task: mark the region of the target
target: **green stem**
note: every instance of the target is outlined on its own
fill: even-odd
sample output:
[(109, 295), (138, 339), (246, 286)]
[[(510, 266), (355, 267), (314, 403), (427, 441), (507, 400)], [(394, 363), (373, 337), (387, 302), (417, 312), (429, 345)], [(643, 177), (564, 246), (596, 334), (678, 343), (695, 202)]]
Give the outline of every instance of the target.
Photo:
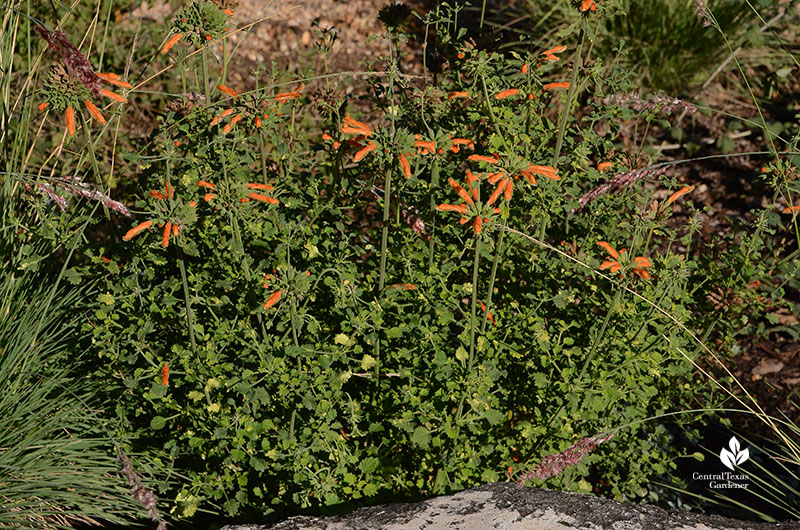
[(178, 262), (179, 266), (185, 299), (187, 324), (192, 351), (193, 354), (196, 353), (196, 345), (193, 327), (194, 321), (193, 311), (191, 306), (189, 289), (184, 262), (184, 255), (181, 247), (178, 245), (179, 258)]
[(578, 74), (582, 64), (582, 50), (585, 39), (585, 27), (582, 27), (579, 36), (579, 43), (576, 51), (571, 80), (566, 102), (560, 117), (558, 134), (552, 164), (552, 166), (557, 168), (566, 128), (567, 119), (569, 115), (572, 102), (577, 92), (577, 84)]
[[(93, 169), (95, 173), (98, 185), (101, 190), (106, 191), (106, 187), (103, 182), (102, 176), (96, 154), (90, 129), (88, 124), (80, 112), (76, 112), (80, 120), (82, 129), (83, 128), (86, 139), (88, 150), (89, 151)], [(106, 219), (110, 219), (110, 213), (107, 205), (103, 202), (103, 207)]]
[(600, 343), (601, 343), (611, 316), (615, 307), (619, 302), (622, 294), (622, 290), (617, 290), (614, 300), (609, 307), (602, 325), (592, 344), (590, 351), (575, 382), (579, 385), (581, 381)]
[[(292, 334), (294, 346), (299, 349), (299, 342), (296, 324), (296, 315), (295, 300), (292, 298), (290, 301), (290, 323)], [(300, 355), (298, 352), (297, 362), (297, 366), (298, 372), (302, 372), (302, 360)]]
[(470, 323), (471, 327), (470, 334), (470, 347), (468, 363), (468, 370), (471, 370), (474, 361), (476, 322), (477, 295), (478, 287), (477, 287), (479, 267), (481, 241), (479, 237), (476, 237), (475, 242), (475, 252), (473, 265), (472, 282), (472, 295), (470, 313)]
[(440, 174), (438, 157), (434, 159), (431, 175), (430, 198), (431, 221), (429, 233), (428, 250), (428, 265), (429, 271), (432, 270), (433, 266), (435, 242), (436, 214), (436, 192), (439, 186), (439, 178)]
[(208, 63), (208, 50), (207, 46), (204, 46), (201, 52), (202, 65), (203, 79), (203, 93), (206, 99), (206, 105), (210, 105), (211, 101), (210, 90), (209, 78)]
[[(378, 299), (382, 298), (385, 284), (388, 240), (388, 229), (390, 212), (391, 196), (391, 177), (392, 169), (390, 165), (386, 171), (386, 175), (384, 185), (384, 202), (382, 226), (381, 241)], [(389, 85), (388, 91), (390, 106), (392, 107), (391, 120), (391, 138), (393, 144), (396, 131), (395, 121), (394, 102), (394, 68), (390, 68)], [(375, 367), (375, 376), (376, 384), (379, 385), (378, 377), (380, 372), (380, 336), (376, 336), (375, 350), (374, 348), (376, 362)], [(390, 57), (390, 63), (394, 64), (394, 54), (392, 34), (388, 34)]]
[(484, 334), (492, 301), (493, 291), (497, 271), (501, 256), (504, 239), (505, 230), (501, 230), (496, 245), (495, 256), (490, 279), (488, 291), (485, 303), (486, 310), (483, 319), (481, 327), (481, 335)]

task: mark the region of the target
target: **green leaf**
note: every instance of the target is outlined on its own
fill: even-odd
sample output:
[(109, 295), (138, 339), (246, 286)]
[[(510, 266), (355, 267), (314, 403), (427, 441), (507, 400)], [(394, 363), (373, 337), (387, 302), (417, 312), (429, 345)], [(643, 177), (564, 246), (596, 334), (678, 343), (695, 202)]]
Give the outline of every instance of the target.
[(369, 370), (377, 365), (377, 360), (372, 356), (368, 354), (365, 354), (362, 359), (361, 364), (361, 368), (364, 370)]
[(161, 416), (156, 416), (151, 419), (150, 426), (153, 430), (160, 430), (166, 425), (167, 419)]
[(427, 449), (429, 445), (430, 438), (430, 434), (428, 430), (422, 426), (418, 426), (413, 432), (411, 439), (414, 444), (418, 446), (422, 449)]
[(488, 409), (484, 414), (484, 416), (491, 425), (496, 425), (503, 421), (505, 415), (501, 412), (497, 410), (493, 409)]
[(115, 301), (114, 297), (111, 294), (107, 293), (103, 293), (98, 296), (98, 302), (105, 305), (113, 305)]

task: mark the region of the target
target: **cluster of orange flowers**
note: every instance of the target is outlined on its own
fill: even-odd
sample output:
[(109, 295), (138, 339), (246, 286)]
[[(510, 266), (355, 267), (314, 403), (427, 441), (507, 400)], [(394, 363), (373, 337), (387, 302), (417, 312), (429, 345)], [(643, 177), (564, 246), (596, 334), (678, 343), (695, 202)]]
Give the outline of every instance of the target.
[[(167, 249), (171, 236), (176, 237), (179, 235), (181, 226), (178, 220), (169, 219), (163, 224), (164, 228), (162, 239), (162, 246)], [(155, 223), (151, 220), (140, 223), (131, 229), (123, 236), (123, 240), (128, 241), (143, 231), (149, 229)], [(163, 201), (174, 198), (174, 188), (167, 182), (165, 182), (164, 193), (157, 190), (151, 190), (150, 197)], [(191, 201), (188, 206), (196, 207), (196, 201)], [(159, 227), (163, 225), (159, 224)]]
[[(261, 128), (263, 124), (263, 120), (269, 119), (269, 113), (262, 114), (254, 107), (250, 106), (240, 110), (232, 107), (225, 109), (218, 115), (213, 118), (211, 122), (212, 126), (217, 125), (223, 119), (233, 115), (229, 123), (223, 126), (222, 133), (227, 134), (240, 121), (247, 116), (254, 115), (254, 123), (256, 128)], [(293, 91), (276, 94), (272, 97), (275, 103), (280, 103), (302, 97), (303, 84), (301, 83), (299, 87)], [(219, 84), (216, 88), (221, 92), (235, 100), (240, 100), (240, 94), (235, 90), (223, 84)], [(281, 115), (281, 112), (276, 112), (277, 117)]]
[(593, 12), (596, 11), (597, 6), (595, 0), (582, 0), (581, 6), (580, 7), (580, 11), (583, 12), (589, 10)]
[[(604, 241), (596, 243), (609, 253), (609, 259), (603, 262), (600, 266), (601, 270), (609, 269), (610, 272), (614, 273), (622, 269), (623, 266), (620, 262), (621, 255), (626, 252), (626, 249), (621, 249), (619, 252), (608, 243)], [(633, 257), (634, 266), (631, 270), (632, 273), (636, 274), (642, 278), (646, 279), (650, 278), (650, 273), (645, 269), (653, 265), (648, 258), (641, 256)]]
[[(264, 202), (271, 204), (279, 204), (278, 199), (259, 193), (259, 191), (275, 189), (271, 186), (266, 184), (254, 183), (247, 183), (247, 188), (251, 190), (258, 190), (251, 192), (245, 197), (239, 199), (241, 203), (246, 203), (252, 200)], [(181, 221), (176, 218), (170, 218), (163, 224), (164, 228), (162, 239), (162, 246), (167, 249), (171, 237), (178, 237), (181, 229)], [(164, 201), (175, 198), (174, 189), (167, 181), (164, 186), (164, 192), (153, 190), (149, 193), (150, 197), (160, 201)], [(123, 236), (123, 240), (127, 241), (142, 232), (154, 226), (154, 220), (148, 220), (140, 223), (130, 230)], [(200, 188), (204, 188), (212, 191), (204, 194), (203, 199), (209, 203), (217, 196), (212, 192), (216, 190), (216, 185), (210, 182), (204, 180), (200, 180), (196, 183)], [(188, 203), (189, 207), (194, 208), (197, 206), (197, 202), (193, 200)], [(162, 223), (157, 226), (161, 227)]]
[[(254, 200), (264, 202), (271, 204), (279, 204), (279, 200), (273, 197), (267, 196), (257, 191), (252, 191), (247, 196), (239, 199), (239, 203), (246, 203)], [(216, 191), (216, 185), (210, 182), (203, 180), (199, 180), (197, 183), (198, 186), (212, 191), (213, 192), (207, 192), (202, 198), (207, 202), (211, 202), (216, 196), (213, 191)], [(246, 187), (251, 190), (274, 190), (273, 186), (267, 184), (255, 183), (247, 183)]]
[[(460, 224), (464, 224), (472, 219), (472, 224), (475, 234), (480, 234), (484, 223), (490, 220), (484, 217), (476, 201), (480, 201), (480, 194), (479, 177), (468, 170), (466, 176), (468, 192), (453, 178), (449, 178), (449, 183), (457, 193), (465, 202), (457, 205), (445, 204), (441, 204), (436, 207), (441, 211), (455, 211), (463, 216), (460, 220)], [(499, 213), (499, 208), (495, 208), (493, 213)]]
[[(95, 73), (95, 75), (107, 83), (128, 89), (133, 88), (131, 84), (122, 80), (118, 74), (110, 73)], [(65, 110), (65, 122), (68, 133), (72, 136), (76, 133), (76, 117), (74, 105), (68, 105)], [(83, 102), (89, 114), (101, 124), (105, 124), (106, 120), (99, 108), (89, 99), (85, 98)], [(106, 89), (101, 89), (100, 93), (104, 96), (114, 101), (122, 103), (128, 103), (125, 97)], [(42, 102), (37, 106), (40, 112), (45, 110), (50, 106), (49, 102)]]

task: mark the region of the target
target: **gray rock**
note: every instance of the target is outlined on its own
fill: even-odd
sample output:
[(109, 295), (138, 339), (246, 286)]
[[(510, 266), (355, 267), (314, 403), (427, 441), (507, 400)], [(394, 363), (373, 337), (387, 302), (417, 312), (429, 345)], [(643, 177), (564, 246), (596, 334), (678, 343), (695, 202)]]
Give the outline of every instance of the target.
[(225, 526), (221, 530), (494, 530), (726, 530), (800, 529), (800, 522), (758, 523), (678, 511), (668, 511), (651, 505), (624, 503), (583, 494), (560, 492), (523, 487), (510, 483), (493, 483), (446, 496), (415, 503), (402, 503), (363, 508), (343, 516), (327, 517), (296, 516), (272, 526), (250, 525)]

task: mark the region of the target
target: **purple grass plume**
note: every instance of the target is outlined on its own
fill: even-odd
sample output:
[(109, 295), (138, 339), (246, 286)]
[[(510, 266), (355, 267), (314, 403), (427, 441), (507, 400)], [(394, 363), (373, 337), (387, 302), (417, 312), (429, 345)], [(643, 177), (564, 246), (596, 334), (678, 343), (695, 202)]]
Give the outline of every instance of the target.
[(614, 188), (622, 189), (630, 185), (636, 181), (646, 177), (657, 177), (663, 174), (666, 170), (668, 166), (655, 167), (632, 170), (618, 174), (610, 178), (603, 184), (595, 188), (588, 192), (579, 199), (580, 208), (599, 197), (608, 193)]
[(88, 89), (94, 97), (101, 97), (102, 79), (95, 72), (87, 58), (71, 43), (68, 37), (65, 33), (58, 31), (52, 31), (39, 24), (35, 24), (34, 28), (48, 44), (50, 48), (59, 53), (68, 72), (71, 76), (76, 78)]
[(128, 480), (131, 490), (131, 495), (135, 501), (145, 508), (149, 517), (154, 521), (158, 523), (157, 530), (166, 530), (167, 524), (162, 518), (157, 508), (157, 499), (153, 491), (145, 487), (143, 484), (142, 478), (133, 466), (129, 458), (121, 448), (117, 448), (117, 457), (118, 461), (122, 467), (122, 473)]
[(680, 110), (685, 110), (689, 114), (694, 114), (698, 109), (693, 105), (683, 100), (666, 96), (654, 96), (648, 99), (642, 99), (634, 93), (624, 94), (617, 93), (607, 96), (601, 102), (606, 105), (611, 105), (624, 108), (629, 108), (638, 112), (654, 112), (664, 114), (670, 114)]
[(713, 25), (710, 12), (704, 0), (694, 0), (695, 8), (695, 13), (697, 17), (703, 20), (703, 26), (708, 27)]
[[(133, 216), (129, 209), (123, 204), (118, 201), (114, 200), (107, 195), (93, 188), (87, 183), (83, 182), (80, 177), (74, 177), (67, 176), (58, 178), (50, 178), (43, 182), (36, 182), (35, 187), (44, 194), (55, 202), (63, 212), (67, 206), (67, 200), (63, 195), (59, 195), (56, 190), (63, 190), (70, 194), (92, 201), (97, 201), (101, 202), (106, 206), (124, 216), (129, 218)], [(33, 186), (23, 180), (22, 182), (26, 189), (32, 190)]]
[(600, 444), (611, 439), (615, 434), (611, 433), (606, 435), (600, 435), (593, 437), (583, 438), (563, 451), (552, 455), (545, 456), (533, 470), (523, 475), (519, 481), (519, 485), (524, 485), (526, 481), (534, 478), (544, 480), (554, 476), (560, 475), (566, 468), (580, 463), (584, 456), (588, 453), (592, 451)]

